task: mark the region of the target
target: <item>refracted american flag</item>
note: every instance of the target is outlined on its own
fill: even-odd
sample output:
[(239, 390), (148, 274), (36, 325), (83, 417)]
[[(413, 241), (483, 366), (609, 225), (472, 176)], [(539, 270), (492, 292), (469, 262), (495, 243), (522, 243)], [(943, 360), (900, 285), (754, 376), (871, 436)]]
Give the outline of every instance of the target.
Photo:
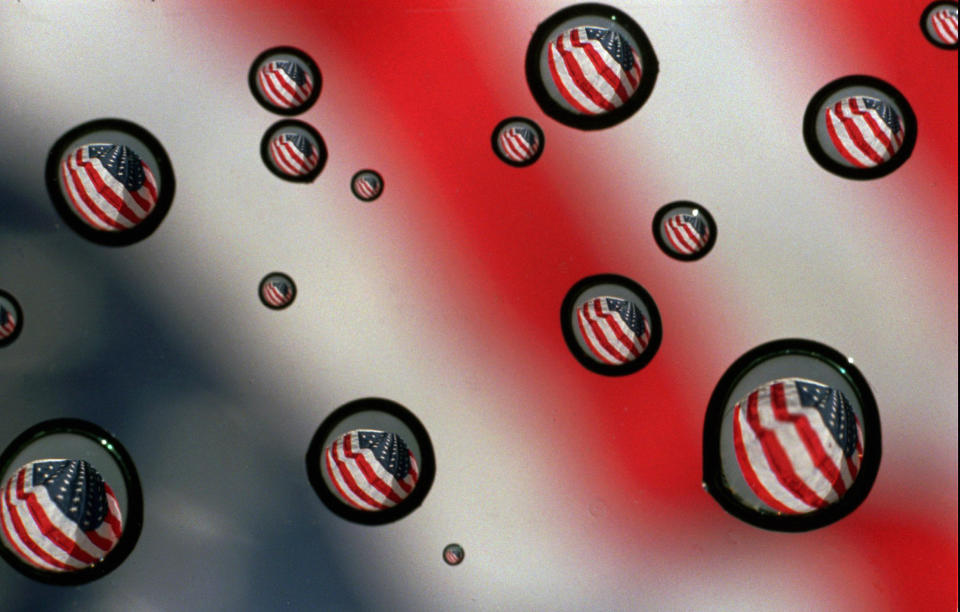
[(264, 300), (273, 307), (281, 307), (287, 304), (292, 300), (293, 294), (293, 290), (289, 283), (282, 279), (270, 279), (262, 285), (261, 292)]
[(882, 164), (894, 156), (904, 141), (904, 130), (902, 122), (892, 105), (875, 98), (866, 96), (851, 96), (838, 101), (826, 110), (826, 127), (834, 146), (840, 155), (855, 167), (869, 168)]
[(110, 144), (88, 144), (77, 148), (61, 163), (61, 179), (72, 209), (82, 220), (95, 229), (105, 231), (121, 231), (135, 227), (148, 216), (153, 209), (158, 197), (157, 183), (151, 170), (132, 149), (124, 145)]
[(533, 129), (525, 126), (517, 126), (515, 125), (506, 127), (500, 131), (498, 139), (498, 145), (504, 156), (513, 161), (518, 162), (523, 162), (533, 157), (539, 149), (540, 145), (537, 135)]
[(935, 37), (944, 44), (953, 45), (957, 44), (958, 40), (958, 8), (953, 8), (946, 7), (936, 10), (931, 14), (930, 21)]
[(780, 379), (758, 387), (735, 406), (733, 422), (734, 447), (739, 466), (746, 482), (758, 497), (771, 508), (781, 513), (806, 513), (825, 507), (839, 500), (853, 483), (859, 470), (863, 449), (859, 422), (846, 397), (838, 390), (814, 381), (802, 379)]
[(282, 133), (273, 138), (270, 143), (270, 156), (276, 167), (285, 174), (292, 176), (297, 176), (307, 174), (316, 167), (319, 159), (319, 151), (307, 137), (301, 134), (292, 133)]
[(306, 102), (313, 90), (313, 78), (309, 71), (298, 62), (291, 60), (285, 61), (270, 61), (259, 70), (258, 77), (260, 87), (267, 99), (274, 105), (280, 108), (295, 108)]
[(620, 298), (605, 296), (589, 299), (579, 307), (577, 312), (579, 327), (582, 337), (596, 359), (603, 363), (619, 365), (635, 360), (647, 347), (650, 337), (650, 328), (646, 319), (634, 303)]
[(588, 26), (582, 26), (565, 31), (549, 44), (548, 62), (553, 82), (564, 99), (579, 113), (592, 115), (606, 113), (619, 107), (628, 101), (639, 85), (642, 73), (639, 56), (621, 34), (611, 29)]
[(15, 331), (17, 323), (15, 319), (12, 311), (8, 310), (0, 303), (0, 339), (8, 337)]
[(707, 244), (709, 237), (709, 230), (707, 224), (701, 216), (687, 213), (681, 213), (668, 218), (664, 225), (664, 230), (669, 243), (678, 252), (684, 254), (694, 254), (700, 251)]
[(122, 533), (122, 521), (120, 507), (114, 493), (92, 466), (84, 460), (44, 459), (24, 465), (8, 480), (2, 492), (0, 524), (5, 545), (26, 562), (35, 567), (53, 572), (75, 571), (95, 564), (114, 548)]
[(356, 193), (361, 199), (369, 201), (379, 196), (382, 187), (382, 183), (378, 176), (370, 172), (365, 172), (358, 175), (354, 180), (353, 186)]
[(341, 435), (325, 452), (325, 468), (328, 476), (344, 501), (360, 510), (375, 511), (389, 508), (401, 503), (413, 490), (418, 480), (418, 467), (413, 454), (398, 435), (376, 430), (354, 430)]

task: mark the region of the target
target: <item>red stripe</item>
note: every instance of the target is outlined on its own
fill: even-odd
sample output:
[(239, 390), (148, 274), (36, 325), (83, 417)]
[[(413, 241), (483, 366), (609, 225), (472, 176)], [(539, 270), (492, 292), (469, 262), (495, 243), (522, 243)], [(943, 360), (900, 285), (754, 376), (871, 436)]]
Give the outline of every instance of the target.
[(868, 111), (864, 111), (863, 117), (876, 137), (884, 146), (891, 157), (896, 153), (896, 149), (887, 135), (877, 123), (872, 113)]
[[(353, 494), (360, 498), (372, 506), (382, 509), (387, 507), (369, 496), (366, 492), (354, 479), (344, 461), (334, 454), (333, 458), (343, 479)], [(341, 442), (340, 448), (345, 449), (349, 443), (350, 434), (346, 434)], [(335, 443), (334, 448), (337, 448)]]
[[(20, 541), (24, 543), (34, 554), (42, 559), (49, 564), (64, 570), (73, 570), (74, 568), (53, 557), (48, 553), (38, 546), (26, 530), (18, 515), (13, 510), (14, 506), (10, 499), (10, 488), (12, 485), (12, 479), (8, 486), (7, 497), (7, 504), (10, 511), (11, 519), (14, 529), (20, 537)], [(18, 497), (20, 497), (19, 492), (22, 489), (25, 473), (22, 469), (17, 475)]]
[(31, 515), (36, 523), (41, 529), (50, 541), (76, 559), (84, 563), (91, 564), (95, 563), (97, 559), (88, 554), (73, 540), (64, 534), (57, 525), (51, 522), (44, 509), (33, 492), (25, 493), (23, 486), (24, 476), (22, 472), (18, 482), (17, 495), (18, 499), (25, 500)]
[[(607, 111), (614, 110), (615, 106), (596, 90), (584, 75), (578, 62), (571, 52), (562, 47), (562, 36), (558, 38), (556, 48), (560, 54), (567, 72), (581, 92), (597, 105)], [(570, 32), (571, 45), (578, 46), (578, 42), (579, 38), (578, 31), (574, 30)], [(566, 88), (559, 80), (557, 84), (561, 92)]]
[[(96, 217), (109, 226), (119, 230), (125, 230), (125, 227), (109, 216), (91, 199), (82, 183), (77, 171), (72, 163), (65, 161), (64, 166), (69, 171), (74, 190)], [(82, 208), (80, 203), (75, 200), (72, 192), (68, 190), (68, 194), (74, 204), (74, 210), (92, 226), (97, 228), (96, 224)], [(75, 155), (79, 160), (82, 151), (78, 150)]]
[[(604, 315), (601, 312), (600, 299), (595, 299), (584, 307), (587, 313), (587, 320), (597, 340), (603, 348), (607, 350), (612, 355), (616, 356), (625, 361), (627, 356), (622, 354), (609, 343), (609, 340), (599, 326), (597, 319), (603, 319)], [(596, 317), (590, 315), (590, 310), (591, 305), (596, 312)]]
[[(113, 513), (110, 509), (109, 503), (108, 505), (108, 513), (106, 519), (107, 522), (110, 526), (113, 533), (114, 537), (119, 538), (122, 534), (122, 527), (121, 518)], [(104, 482), (105, 492), (115, 500), (116, 500), (116, 496), (111, 488)], [(119, 502), (118, 504), (117, 503), (119, 509)]]
[(847, 491), (840, 470), (823, 448), (821, 440), (810, 424), (806, 416), (802, 414), (792, 414), (788, 412), (783, 383), (774, 386), (771, 391), (774, 417), (779, 421), (793, 424), (809, 455), (814, 464), (830, 483), (840, 497)]
[(631, 48), (631, 53), (633, 57), (634, 64), (634, 68), (626, 72), (626, 75), (633, 89), (636, 90), (642, 75), (642, 71), (640, 59), (637, 53)]
[[(646, 342), (642, 334), (634, 341), (624, 332), (620, 322), (614, 314), (610, 313), (604, 314), (600, 312), (599, 303), (599, 299), (597, 305), (598, 310), (597, 314), (607, 321), (609, 325), (620, 342), (628, 347), (628, 350), (637, 358), (640, 354), (642, 349), (646, 347)], [(640, 342), (643, 346), (637, 347), (636, 342)]]
[(588, 40), (587, 42), (577, 45), (583, 49), (597, 71), (614, 89), (621, 100), (624, 104), (629, 99), (630, 95), (627, 91), (622, 81), (604, 60), (597, 51), (592, 42)]
[[(749, 486), (760, 499), (773, 509), (784, 513), (795, 514), (796, 511), (788, 507), (772, 496), (759, 479), (754, 470), (743, 443), (743, 435), (739, 419), (741, 408), (739, 403), (735, 408), (733, 427), (734, 444), (737, 460), (743, 475)], [(749, 397), (755, 402), (755, 392)]]
[(156, 202), (158, 193), (156, 187), (155, 178), (149, 167), (145, 162), (141, 161), (141, 163), (146, 179), (144, 184), (141, 189), (145, 187), (147, 189), (151, 203), (150, 210), (152, 210), (153, 203)]
[[(862, 133), (852, 117), (843, 114), (840, 110), (842, 102), (836, 104), (836, 115), (843, 125), (847, 134), (861, 152), (872, 160), (876, 164), (880, 165), (884, 161), (869, 144), (865, 140)], [(855, 115), (863, 115), (856, 106), (855, 100), (850, 100), (848, 104)]]
[[(553, 53), (551, 49), (548, 49), (548, 65), (554, 82), (558, 90), (567, 102), (578, 111), (584, 114), (595, 114), (579, 103), (565, 87), (558, 72)], [(559, 51), (559, 38), (558, 42), (553, 45)]]
[[(756, 397), (752, 394), (747, 413), (747, 420), (762, 446), (764, 454), (774, 474), (784, 487), (811, 507), (821, 508), (827, 505), (824, 501), (809, 488), (796, 473), (788, 455), (782, 447), (774, 432), (763, 428), (759, 419)], [(777, 383), (774, 388), (783, 384)]]
[(94, 163), (90, 161), (83, 162), (78, 151), (77, 164), (83, 167), (87, 175), (96, 188), (99, 195), (112, 205), (115, 209), (129, 221), (135, 224), (139, 223), (140, 219), (137, 215), (112, 188), (105, 183)]

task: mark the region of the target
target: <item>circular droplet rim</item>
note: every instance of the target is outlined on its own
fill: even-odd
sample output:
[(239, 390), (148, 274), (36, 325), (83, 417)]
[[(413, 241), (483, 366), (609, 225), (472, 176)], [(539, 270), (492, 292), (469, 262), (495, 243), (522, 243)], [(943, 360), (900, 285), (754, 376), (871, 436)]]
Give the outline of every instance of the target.
[[(690, 201), (681, 200), (669, 203), (661, 207), (654, 216), (652, 226), (655, 241), (664, 253), (673, 258), (682, 261), (694, 261), (703, 258), (713, 247), (717, 238), (717, 226), (713, 217), (707, 209), (701, 205)], [(679, 253), (664, 239), (660, 230), (665, 218), (673, 211), (680, 208), (691, 208), (698, 211), (698, 215), (703, 218), (707, 226), (709, 233), (707, 241), (703, 248), (698, 252), (689, 254)]]
[[(371, 169), (362, 169), (354, 174), (351, 178), (350, 183), (351, 192), (356, 198), (364, 202), (371, 202), (377, 199), (382, 195), (385, 188), (385, 183), (380, 173)], [(374, 196), (367, 198), (358, 193), (355, 186), (356, 179), (364, 174), (374, 174), (380, 182), (380, 187), (378, 191)]]
[(16, 340), (22, 332), (24, 324), (24, 317), (22, 309), (17, 299), (10, 293), (4, 290), (0, 289), (0, 297), (2, 297), (10, 304), (13, 309), (15, 318), (15, 327), (12, 333), (4, 338), (0, 339), (0, 348), (7, 346)]
[(113, 458), (123, 477), (127, 500), (127, 510), (123, 520), (123, 532), (115, 546), (100, 563), (84, 569), (61, 573), (45, 571), (26, 563), (4, 545), (0, 545), (0, 555), (21, 574), (44, 583), (63, 585), (78, 585), (98, 579), (116, 569), (132, 552), (141, 534), (143, 523), (143, 499), (141, 483), (131, 456), (123, 445), (111, 434), (104, 429), (88, 421), (70, 418), (61, 418), (41, 422), (31, 427), (15, 438), (0, 455), (0, 475), (7, 472), (13, 460), (33, 442), (50, 434), (73, 434), (88, 438), (100, 445)]
[[(592, 372), (606, 376), (616, 377), (630, 375), (645, 367), (653, 359), (659, 348), (662, 341), (662, 321), (656, 304), (652, 297), (641, 285), (626, 277), (613, 274), (601, 274), (585, 278), (575, 284), (566, 295), (560, 308), (561, 326), (564, 339), (570, 351), (579, 363)], [(619, 365), (600, 363), (589, 354), (580, 346), (576, 336), (578, 332), (571, 323), (573, 313), (582, 295), (594, 287), (608, 284), (621, 286), (641, 300), (650, 318), (650, 339), (644, 352), (635, 360)]]
[(928, 42), (941, 49), (949, 51), (956, 51), (960, 46), (960, 40), (956, 43), (951, 44), (943, 42), (936, 38), (930, 31), (927, 23), (930, 16), (936, 9), (950, 7), (958, 9), (958, 3), (935, 1), (928, 5), (923, 12), (919, 22), (922, 33)]
[[(303, 121), (292, 119), (278, 121), (269, 127), (261, 140), (260, 151), (263, 162), (270, 172), (285, 181), (297, 183), (309, 183), (315, 180), (323, 169), (328, 159), (328, 153), (325, 143), (317, 130)], [(271, 158), (269, 150), (271, 140), (276, 133), (287, 128), (293, 128), (302, 129), (310, 135), (318, 149), (318, 158), (317, 165), (310, 172), (300, 175), (290, 175), (277, 168)]]
[[(322, 502), (332, 513), (352, 522), (369, 525), (377, 525), (391, 523), (407, 516), (422, 504), (432, 486), (435, 477), (436, 467), (434, 452), (430, 438), (425, 428), (413, 413), (396, 402), (381, 398), (362, 398), (350, 402), (338, 408), (324, 419), (312, 438), (306, 454), (306, 465), (308, 480)], [(378, 511), (365, 511), (349, 505), (336, 496), (327, 486), (322, 475), (322, 462), (325, 444), (338, 425), (347, 418), (355, 414), (369, 411), (381, 412), (400, 420), (413, 434), (420, 449), (419, 476), (413, 491), (398, 505)]]
[[(555, 13), (537, 27), (528, 45), (525, 62), (526, 80), (532, 95), (544, 113), (562, 124), (582, 130), (592, 130), (603, 129), (621, 123), (636, 113), (646, 102), (653, 90), (659, 69), (658, 61), (652, 45), (643, 30), (631, 17), (619, 9), (599, 3), (587, 3), (570, 6)], [(639, 85), (629, 100), (619, 107), (606, 113), (595, 115), (585, 115), (570, 111), (552, 97), (543, 83), (540, 68), (540, 54), (554, 30), (567, 21), (585, 16), (605, 18), (626, 32), (637, 44), (637, 53), (640, 59), (642, 73)]]
[[(318, 98), (322, 87), (322, 75), (317, 65), (311, 57), (303, 51), (297, 48), (288, 46), (279, 46), (267, 50), (258, 55), (252, 64), (248, 76), (248, 82), (252, 95), (261, 106), (272, 113), (285, 116), (294, 116), (302, 113), (310, 109)], [(314, 77), (314, 87), (311, 93), (301, 105), (290, 108), (281, 108), (271, 103), (260, 90), (257, 81), (260, 66), (273, 55), (290, 55), (296, 57)]]
[[(450, 543), (444, 547), (441, 555), (444, 562), (450, 566), (456, 566), (461, 564), (465, 558), (465, 550), (459, 543)], [(452, 560), (448, 557), (448, 553), (453, 553), (454, 557)]]
[[(293, 304), (297, 296), (297, 286), (290, 276), (282, 272), (276, 271), (266, 274), (260, 281), (257, 292), (261, 303), (268, 308), (272, 310), (284, 310)], [(281, 277), (291, 285), (292, 295), (288, 302), (282, 305), (274, 305), (265, 300), (263, 293), (264, 286), (272, 277)]]
[[(145, 239), (155, 231), (168, 213), (173, 201), (175, 189), (175, 180), (171, 162), (160, 142), (143, 127), (123, 119), (105, 118), (84, 123), (68, 131), (55, 142), (48, 155), (45, 170), (46, 187), (54, 207), (64, 223), (85, 239), (104, 246), (127, 246)], [(60, 164), (68, 146), (89, 135), (104, 131), (120, 131), (143, 144), (157, 162), (157, 168), (150, 168), (159, 175), (160, 190), (153, 210), (133, 228), (119, 231), (103, 231), (92, 227), (82, 220), (73, 210), (63, 193), (60, 181)]]
[[(807, 150), (816, 162), (827, 171), (844, 178), (859, 180), (869, 180), (886, 176), (901, 167), (911, 156), (917, 140), (917, 117), (905, 97), (889, 83), (874, 77), (863, 75), (852, 75), (837, 79), (827, 84), (815, 93), (808, 104), (803, 118), (803, 136)], [(891, 159), (879, 165), (867, 168), (852, 167), (842, 164), (829, 155), (817, 137), (817, 121), (825, 103), (838, 91), (853, 87), (862, 87), (877, 90), (887, 97), (899, 109), (905, 134), (903, 144)]]
[[(491, 135), (491, 145), (494, 152), (498, 159), (511, 166), (516, 167), (524, 167), (529, 166), (536, 162), (542, 154), (545, 146), (545, 137), (543, 131), (538, 124), (526, 117), (514, 116), (503, 120), (496, 125)], [(499, 145), (499, 137), (501, 130), (510, 124), (521, 122), (531, 129), (536, 133), (539, 143), (538, 148), (529, 159), (520, 161), (509, 158), (501, 149)]]
[[(737, 359), (724, 373), (711, 395), (706, 413), (703, 434), (703, 487), (728, 513), (749, 524), (769, 530), (791, 532), (810, 531), (833, 523), (852, 513), (867, 497), (877, 477), (882, 451), (881, 427), (876, 401), (865, 378), (849, 359), (834, 349), (818, 342), (802, 339), (781, 339), (758, 346)], [(840, 500), (823, 509), (804, 514), (780, 514), (758, 510), (745, 504), (725, 484), (720, 436), (723, 421), (731, 395), (738, 382), (754, 368), (770, 359), (787, 355), (805, 356), (827, 364), (855, 390), (861, 411), (863, 436), (870, 446), (862, 458), (860, 469), (854, 482)]]

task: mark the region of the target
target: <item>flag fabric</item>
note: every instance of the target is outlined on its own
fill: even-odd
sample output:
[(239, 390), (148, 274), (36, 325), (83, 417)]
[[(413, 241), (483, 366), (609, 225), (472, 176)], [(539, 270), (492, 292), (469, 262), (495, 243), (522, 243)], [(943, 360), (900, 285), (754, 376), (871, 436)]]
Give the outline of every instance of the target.
[(953, 45), (957, 44), (958, 40), (958, 10), (955, 8), (945, 8), (934, 11), (930, 17), (930, 21), (937, 39), (944, 44)]
[(678, 252), (684, 254), (694, 254), (700, 251), (707, 244), (709, 237), (709, 230), (705, 221), (701, 216), (687, 213), (681, 213), (670, 217), (663, 226), (669, 243)]
[(524, 126), (512, 126), (501, 130), (498, 139), (498, 145), (504, 156), (513, 161), (518, 162), (523, 162), (532, 158), (539, 149), (540, 144), (536, 133), (531, 128)]
[(23, 466), (10, 478), (3, 489), (0, 504), (0, 525), (5, 545), (31, 566), (53, 572), (65, 572), (86, 568), (98, 562), (113, 549), (122, 534), (122, 523), (120, 506), (112, 490), (93, 467), (84, 460), (42, 459)]
[(579, 327), (583, 339), (595, 357), (602, 363), (619, 365), (635, 360), (647, 347), (650, 337), (650, 328), (646, 319), (634, 303), (620, 298), (604, 296), (592, 298), (581, 305), (577, 310)]
[(269, 146), (270, 156), (275, 165), (282, 173), (292, 176), (306, 175), (316, 167), (319, 159), (319, 152), (305, 135), (292, 133), (281, 133), (272, 139)]
[(875, 167), (891, 159), (899, 149), (904, 140), (904, 131), (901, 119), (891, 105), (876, 98), (865, 96), (853, 96), (837, 101), (826, 110), (826, 128), (837, 151), (853, 166), (863, 168)]
[(271, 279), (264, 283), (261, 290), (262, 295), (265, 301), (270, 305), (276, 307), (280, 307), (284, 306), (290, 302), (293, 296), (293, 290), (289, 283), (282, 279)]
[(354, 430), (341, 435), (325, 452), (325, 466), (328, 476), (344, 501), (360, 510), (375, 511), (392, 507), (400, 503), (413, 491), (418, 479), (418, 466), (413, 454), (398, 435), (376, 430)]
[(90, 226), (100, 231), (120, 231), (130, 229), (138, 225), (153, 209), (158, 197), (157, 183), (149, 166), (128, 146), (114, 144), (89, 144), (76, 148), (61, 164), (61, 180), (72, 208), (77, 215)]
[(286, 61), (271, 61), (262, 66), (258, 74), (258, 80), (262, 91), (267, 99), (274, 105), (280, 108), (295, 108), (306, 102), (313, 90), (313, 76), (298, 62), (290, 60)]
[(639, 56), (622, 35), (611, 29), (589, 26), (582, 26), (565, 31), (548, 45), (548, 64), (553, 82), (561, 95), (578, 113), (591, 115), (606, 113), (619, 107), (628, 101), (639, 85), (642, 73)]
[(0, 339), (8, 337), (15, 331), (17, 323), (12, 312), (8, 310), (0, 303)]
[(826, 507), (840, 499), (854, 482), (860, 467), (863, 448), (859, 422), (843, 392), (817, 382), (803, 379), (779, 379), (761, 386), (737, 403), (734, 410), (733, 427), (734, 446), (738, 464), (747, 483), (757, 496), (771, 508), (779, 512), (793, 514), (810, 512)]
[(380, 193), (382, 184), (379, 178), (372, 173), (362, 173), (354, 179), (353, 187), (358, 197), (364, 200), (371, 200), (377, 197)]

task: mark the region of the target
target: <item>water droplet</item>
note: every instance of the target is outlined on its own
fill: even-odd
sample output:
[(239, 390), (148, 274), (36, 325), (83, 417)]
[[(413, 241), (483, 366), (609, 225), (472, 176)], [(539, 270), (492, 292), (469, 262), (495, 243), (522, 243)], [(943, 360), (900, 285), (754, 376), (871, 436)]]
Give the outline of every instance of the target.
[(652, 91), (658, 71), (658, 62), (652, 46), (643, 31), (635, 21), (619, 10), (597, 5), (576, 5), (557, 12), (539, 26), (530, 41), (526, 57), (526, 78), (532, 93), (544, 112), (561, 123), (582, 129), (597, 129), (611, 126), (633, 115), (644, 103)]
[(448, 565), (453, 566), (459, 565), (464, 560), (465, 552), (462, 546), (455, 543), (451, 543), (444, 547), (443, 552), (443, 559)]
[(286, 308), (291, 305), (296, 297), (297, 291), (296, 285), (288, 275), (280, 272), (272, 272), (264, 277), (261, 281), (259, 286), (258, 293), (262, 303), (270, 309), (279, 310)]
[(920, 24), (924, 35), (931, 43), (940, 48), (955, 51), (958, 47), (958, 8), (956, 2), (947, 2), (935, 1), (926, 7), (921, 17)]
[(23, 330), (23, 313), (19, 303), (13, 295), (1, 289), (0, 290), (0, 347), (6, 346), (14, 342)]
[(249, 85), (254, 98), (266, 109), (279, 115), (295, 115), (303, 112), (313, 105), (320, 93), (322, 81), (320, 72), (315, 62), (304, 52), (293, 47), (276, 47), (265, 51), (256, 58), (251, 66), (248, 77)]
[(308, 124), (295, 120), (285, 120), (276, 123), (267, 130), (261, 142), (261, 156), (265, 164), (272, 173), (285, 180), (293, 182), (312, 182), (319, 174), (327, 161), (327, 151), (324, 143), (318, 132)]
[(495, 128), (491, 137), (492, 146), (495, 154), (503, 161), (509, 165), (520, 167), (531, 165), (539, 158), (543, 151), (544, 141), (544, 136), (540, 127), (531, 120), (520, 117), (511, 117), (500, 122)]
[(911, 155), (916, 141), (917, 129), (916, 118), (907, 100), (890, 84), (872, 77), (858, 75), (841, 78), (826, 85), (812, 97), (805, 114), (803, 129), (805, 142), (809, 152), (823, 168), (837, 175), (853, 179), (871, 179), (887, 175), (904, 163)]
[(687, 201), (677, 201), (664, 206), (654, 215), (653, 228), (655, 240), (662, 250), (671, 257), (683, 261), (692, 261), (702, 258), (712, 249), (717, 237), (716, 224), (711, 214), (700, 205)]
[(365, 169), (354, 174), (351, 180), (351, 190), (355, 197), (363, 201), (367, 202), (375, 200), (382, 194), (384, 186), (384, 182), (381, 175), (373, 170)]

